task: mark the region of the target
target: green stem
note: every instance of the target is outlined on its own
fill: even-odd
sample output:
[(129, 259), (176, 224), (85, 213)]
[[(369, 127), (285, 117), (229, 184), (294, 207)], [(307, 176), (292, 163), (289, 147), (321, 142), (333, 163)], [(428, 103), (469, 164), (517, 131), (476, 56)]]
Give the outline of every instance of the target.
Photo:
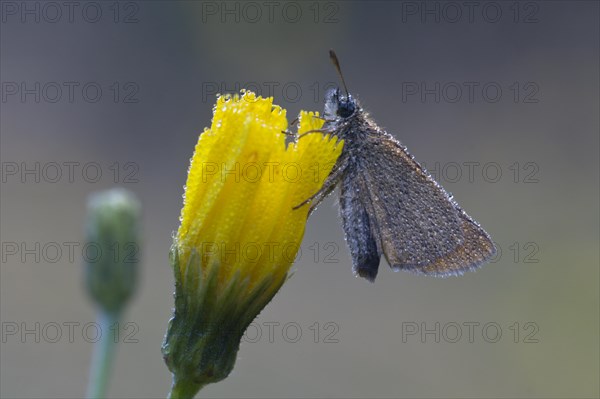
[(173, 383), (171, 389), (171, 391), (168, 396), (168, 399), (192, 399), (196, 394), (205, 384), (199, 384), (190, 380), (186, 380), (178, 379), (173, 375)]
[(106, 392), (110, 375), (111, 367), (118, 336), (118, 329), (116, 336), (113, 330), (120, 327), (118, 326), (120, 315), (116, 313), (107, 313), (101, 310), (98, 313), (98, 328), (101, 334), (100, 338), (95, 344), (91, 363), (90, 372), (86, 397), (90, 399), (106, 398)]

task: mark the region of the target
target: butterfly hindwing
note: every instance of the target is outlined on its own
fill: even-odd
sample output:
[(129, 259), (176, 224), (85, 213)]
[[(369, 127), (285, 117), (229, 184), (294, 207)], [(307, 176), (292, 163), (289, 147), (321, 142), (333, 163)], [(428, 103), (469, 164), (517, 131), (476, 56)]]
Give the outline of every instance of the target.
[(381, 253), (378, 247), (379, 236), (374, 222), (373, 215), (369, 212), (367, 208), (370, 204), (365, 204), (357, 190), (366, 190), (364, 182), (354, 176), (348, 174), (341, 180), (339, 201), (342, 224), (345, 234), (346, 242), (350, 250), (353, 263), (353, 269), (356, 274), (369, 280), (374, 281), (377, 274)]

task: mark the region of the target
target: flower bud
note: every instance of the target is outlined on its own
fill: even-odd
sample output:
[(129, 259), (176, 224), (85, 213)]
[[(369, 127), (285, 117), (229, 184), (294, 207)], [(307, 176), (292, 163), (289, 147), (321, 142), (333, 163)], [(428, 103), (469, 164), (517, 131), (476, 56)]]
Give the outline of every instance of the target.
[[(288, 127), (284, 109), (273, 105), (272, 98), (257, 97), (250, 91), (241, 96), (219, 97), (214, 113), (212, 127), (200, 136), (188, 173), (180, 225), (171, 250), (171, 261), (175, 278), (175, 308), (163, 345), (163, 355), (174, 381), (170, 397), (192, 397), (202, 386), (225, 379), (233, 369), (242, 336), (247, 327), (278, 291), (286, 279), (301, 242), (310, 206), (295, 207), (320, 189), (342, 150), (343, 143), (336, 138), (318, 134), (308, 135), (287, 146), (283, 131)], [(299, 133), (320, 129), (323, 120), (303, 111), (300, 118)]]
[(102, 311), (109, 313), (119, 313), (134, 291), (137, 280), (137, 266), (139, 259), (139, 224), (141, 209), (140, 204), (132, 193), (124, 189), (113, 189), (92, 194), (89, 199), (86, 219), (85, 274), (87, 289), (92, 298)]

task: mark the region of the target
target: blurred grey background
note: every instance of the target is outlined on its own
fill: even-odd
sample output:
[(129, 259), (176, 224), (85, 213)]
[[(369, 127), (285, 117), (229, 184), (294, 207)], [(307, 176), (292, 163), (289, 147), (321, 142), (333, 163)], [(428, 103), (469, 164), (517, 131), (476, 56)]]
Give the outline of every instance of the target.
[(294, 275), (250, 328), (231, 377), (202, 391), (202, 397), (599, 397), (599, 5), (597, 1), (395, 2), (340, 1), (263, 3), (183, 1), (1, 2), (1, 229), (2, 253), (0, 294), (2, 327), (0, 397), (81, 397), (85, 392), (94, 331), (85, 326), (95, 321), (94, 310), (82, 287), (82, 226), (87, 196), (94, 191), (122, 185), (134, 191), (144, 204), (142, 272), (137, 294), (125, 317), (128, 339), (121, 335), (109, 396), (122, 398), (166, 396), (171, 377), (162, 360), (160, 346), (173, 303), (173, 280), (167, 257), (173, 231), (177, 229), (188, 162), (200, 132), (210, 123), (215, 94), (246, 87), (275, 98), (275, 102), (288, 109), (289, 121), (302, 109), (321, 110), (325, 88), (339, 81), (326, 53), (332, 47), (338, 52), (348, 86), (380, 125), (392, 132), (491, 235), (501, 250), (496, 261), (460, 278), (438, 279), (393, 272), (383, 263), (375, 285), (354, 277), (333, 198), (327, 199), (309, 221)]

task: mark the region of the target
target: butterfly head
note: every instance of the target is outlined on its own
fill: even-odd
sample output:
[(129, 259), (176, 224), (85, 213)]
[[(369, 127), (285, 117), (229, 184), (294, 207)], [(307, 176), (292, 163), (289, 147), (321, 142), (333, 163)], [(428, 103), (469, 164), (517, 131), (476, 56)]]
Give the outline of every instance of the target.
[(357, 111), (358, 107), (356, 100), (349, 94), (345, 95), (341, 94), (339, 88), (331, 89), (326, 93), (325, 102), (324, 117), (327, 119), (347, 118), (352, 116)]

